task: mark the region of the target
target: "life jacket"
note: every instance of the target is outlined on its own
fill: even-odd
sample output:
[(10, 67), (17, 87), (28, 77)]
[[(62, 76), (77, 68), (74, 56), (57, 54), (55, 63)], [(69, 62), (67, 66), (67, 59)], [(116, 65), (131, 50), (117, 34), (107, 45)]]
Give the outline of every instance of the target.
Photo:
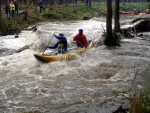
[(59, 40), (58, 43), (58, 50), (62, 52), (66, 52), (67, 50), (67, 43), (64, 42)]
[(65, 45), (62, 43), (58, 43), (58, 47), (63, 47)]

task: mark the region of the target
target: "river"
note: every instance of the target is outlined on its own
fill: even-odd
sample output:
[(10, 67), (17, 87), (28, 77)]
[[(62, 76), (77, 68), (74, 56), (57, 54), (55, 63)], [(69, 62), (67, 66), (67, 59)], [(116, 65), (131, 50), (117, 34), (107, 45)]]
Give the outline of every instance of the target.
[[(39, 24), (36, 32), (28, 31), (23, 31), (19, 34), (19, 38), (15, 38), (15, 36), (11, 35), (0, 37), (0, 109), (0, 113), (20, 113), (32, 111), (38, 113), (110, 113), (114, 110), (120, 105), (129, 107), (129, 102), (125, 98), (130, 96), (128, 94), (131, 90), (135, 90), (134, 93), (137, 92), (143, 88), (143, 85), (139, 83), (142, 82), (144, 78), (144, 73), (150, 69), (150, 33), (142, 33), (145, 35), (142, 37), (136, 37), (132, 39), (121, 39), (121, 47), (111, 48), (109, 49), (102, 45), (91, 49), (82, 55), (78, 55), (74, 60), (68, 61), (59, 61), (48, 63), (42, 63), (34, 58), (33, 54), (43, 52), (43, 49), (50, 39), (51, 39), (54, 32), (60, 32), (64, 33), (70, 43), (72, 40), (73, 36), (77, 33), (79, 28), (83, 29), (87, 39), (91, 39), (98, 43), (97, 41), (101, 39), (101, 33), (104, 31), (103, 26), (106, 27), (105, 19), (101, 18), (94, 18), (87, 21), (56, 22), (50, 23), (41, 23)], [(23, 47), (27, 45), (30, 47), (20, 52), (15, 51)], [(117, 97), (112, 93), (116, 91), (121, 92), (123, 91), (128, 93), (119, 93)], [(53, 37), (52, 44), (56, 41)]]

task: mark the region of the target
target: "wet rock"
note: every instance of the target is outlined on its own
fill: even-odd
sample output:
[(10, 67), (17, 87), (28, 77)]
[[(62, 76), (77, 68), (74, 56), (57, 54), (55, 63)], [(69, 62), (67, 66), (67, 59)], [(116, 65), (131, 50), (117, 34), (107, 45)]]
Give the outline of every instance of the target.
[(6, 56), (11, 55), (15, 53), (18, 53), (25, 50), (25, 49), (29, 49), (30, 46), (28, 45), (26, 45), (17, 50), (13, 49), (4, 48), (0, 49), (0, 54), (1, 52), (0, 57), (2, 56)]
[(111, 113), (129, 113), (127, 112), (129, 108), (123, 108), (121, 104), (116, 110)]
[(37, 30), (37, 26), (34, 26), (30, 28), (25, 28), (22, 30), (33, 31), (35, 32)]
[(29, 49), (29, 45), (25, 45), (27, 46), (24, 46), (21, 48), (17, 50), (16, 49), (16, 53), (20, 52), (26, 49)]
[(36, 110), (32, 113), (41, 113), (41, 111), (37, 110)]
[(19, 36), (17, 35), (15, 35), (15, 38), (19, 38)]
[[(138, 18), (134, 20), (130, 23), (134, 23), (136, 22), (138, 23), (133, 26), (134, 27), (129, 27), (121, 30), (122, 34), (124, 37), (133, 38), (135, 36), (139, 36), (138, 33), (145, 32), (150, 32), (150, 18)], [(140, 36), (142, 36), (141, 34)]]
[(0, 57), (3, 56), (11, 55), (16, 52), (15, 51), (14, 49), (1, 48), (3, 49), (0, 49), (0, 54), (1, 52)]
[(83, 20), (89, 20), (91, 18), (89, 17), (83, 17), (82, 21)]

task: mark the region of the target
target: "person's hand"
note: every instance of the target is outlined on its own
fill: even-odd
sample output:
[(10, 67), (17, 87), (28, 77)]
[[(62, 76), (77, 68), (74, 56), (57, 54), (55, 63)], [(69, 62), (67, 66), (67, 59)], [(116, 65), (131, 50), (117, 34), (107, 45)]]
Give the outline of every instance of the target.
[(55, 33), (56, 32), (52, 33), (52, 36), (56, 35), (55, 34)]
[(76, 39), (73, 39), (73, 41), (76, 41)]
[(77, 42), (73, 41), (72, 40), (71, 45), (75, 45), (76, 43)]

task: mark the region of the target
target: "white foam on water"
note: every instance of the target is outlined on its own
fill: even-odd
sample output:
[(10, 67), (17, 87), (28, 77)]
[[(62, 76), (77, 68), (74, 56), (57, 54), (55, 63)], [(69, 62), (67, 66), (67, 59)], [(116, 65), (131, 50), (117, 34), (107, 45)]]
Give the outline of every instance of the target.
[[(140, 67), (140, 72), (144, 71), (145, 67), (149, 65), (150, 62), (149, 49), (150, 51), (149, 42), (142, 40), (138, 38), (132, 39), (122, 39), (121, 47), (108, 49), (104, 45), (98, 46), (89, 50), (81, 55), (77, 55), (75, 59), (70, 61), (59, 61), (47, 63), (42, 63), (37, 60), (33, 55), (36, 53), (42, 53), (45, 48), (42, 43), (47, 44), (51, 38), (52, 34), (55, 32), (59, 32), (64, 33), (68, 40), (72, 43), (73, 36), (78, 33), (78, 29), (82, 28), (88, 40), (99, 40), (103, 37), (100, 37), (103, 31), (103, 27), (102, 26), (106, 27), (105, 19), (98, 19), (95, 18), (87, 21), (78, 21), (62, 22), (46, 23), (39, 25), (37, 32), (24, 31), (19, 34), (19, 38), (14, 38), (14, 36), (10, 36), (0, 37), (0, 48), (14, 49), (18, 49), (26, 45), (30, 47), (20, 52), (5, 56), (0, 57), (0, 99), (1, 103), (0, 105), (4, 106), (0, 111), (16, 113), (22, 111), (34, 111), (34, 110), (54, 112), (56, 113), (65, 112), (82, 112), (82, 111), (90, 113), (96, 112), (105, 113), (111, 112), (113, 110), (118, 106), (121, 99), (115, 99), (112, 93), (113, 90), (127, 90), (130, 86), (130, 84), (135, 75), (135, 69)], [(121, 103), (127, 104), (127, 102), (125, 101)]]

